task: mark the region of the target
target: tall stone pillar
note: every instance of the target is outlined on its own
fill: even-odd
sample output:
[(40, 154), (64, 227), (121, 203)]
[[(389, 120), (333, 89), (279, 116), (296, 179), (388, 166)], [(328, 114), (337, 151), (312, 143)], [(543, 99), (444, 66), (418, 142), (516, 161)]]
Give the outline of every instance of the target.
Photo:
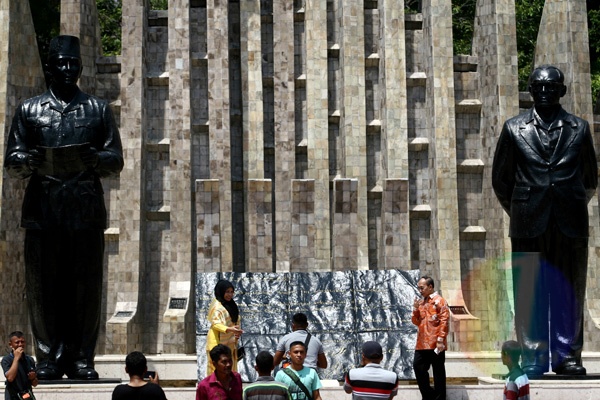
[(379, 269), (410, 269), (410, 234), (408, 182), (409, 173), (408, 152), (407, 91), (405, 18), (403, 1), (378, 1), (382, 30), (379, 46), (379, 76), (382, 97), (381, 130), (380, 140), (382, 151), (382, 177), (378, 185), (382, 186), (381, 237), (379, 244)]
[(292, 181), (295, 177), (295, 123), (294, 100), (295, 96), (294, 79), (294, 30), (289, 28), (294, 25), (293, 1), (274, 1), (273, 6), (273, 82), (274, 114), (275, 177), (274, 181), (275, 207), (276, 256), (276, 271), (281, 272), (290, 271), (291, 243), (291, 226), (293, 202), (292, 197)]
[(243, 121), (244, 153), (243, 157), (244, 165), (244, 180), (251, 179), (264, 179), (264, 145), (263, 122), (263, 90), (261, 40), (261, 25), (260, 0), (240, 1), (240, 43), (241, 65)]
[(231, 271), (233, 262), (232, 221), (231, 157), (229, 88), (230, 82), (228, 63), (228, 10), (227, 3), (216, 0), (207, 0), (207, 27), (206, 31), (207, 39), (208, 81), (212, 84), (208, 84), (209, 152), (210, 156), (209, 169), (211, 174), (210, 179), (219, 179), (221, 192), (219, 196), (220, 203), (221, 245), (221, 267), (223, 271)]
[(450, 0), (426, 0), (422, 2), (423, 11), (423, 36), (425, 51), (425, 70), (427, 78), (426, 97), (427, 118), (426, 126), (430, 136), (429, 156), (432, 167), (431, 173), (432, 195), (431, 230), (438, 254), (436, 263), (429, 272), (440, 285), (443, 295), (448, 301), (450, 305), (466, 309), (461, 287), (460, 251), (458, 217), (455, 110), (452, 31), (452, 12)]
[[(340, 54), (340, 67), (342, 72), (341, 93), (341, 102), (340, 135), (343, 139), (342, 148), (343, 155), (342, 178), (358, 179), (358, 186), (355, 193), (357, 197), (356, 220), (352, 229), (356, 235), (357, 243), (351, 247), (356, 250), (356, 261), (351, 261), (347, 268), (368, 269), (367, 198), (367, 150), (365, 92), (365, 56), (364, 7), (363, 1), (349, 0), (339, 0), (338, 10), (341, 19), (340, 38), (341, 43)], [(334, 269), (340, 270), (344, 266), (334, 265)], [(333, 258), (340, 260), (340, 255), (334, 253)]]
[(496, 343), (507, 339), (512, 331), (513, 319), (511, 307), (512, 295), (507, 288), (512, 286), (510, 264), (510, 240), (508, 236), (508, 227), (509, 217), (500, 205), (491, 186), (491, 169), (497, 141), (504, 121), (518, 114), (519, 108), (517, 49), (514, 0), (479, 0), (477, 4), (473, 45), (473, 55), (477, 57), (481, 105), (480, 129), (483, 171), (483, 197), (485, 240), (485, 264), (480, 266), (478, 273), (472, 275), (471, 285), (479, 291), (477, 309), (469, 309), (481, 319), (482, 325), (489, 325), (489, 334), (482, 338), (482, 348), (492, 348)]
[(84, 91), (91, 94), (95, 94), (96, 86), (96, 58), (102, 55), (102, 47), (96, 2), (95, 0), (61, 0), (61, 16), (60, 33), (66, 35), (72, 35), (80, 38), (82, 63), (84, 68), (79, 83), (80, 88)]
[(327, 9), (325, 0), (306, 0), (304, 4), (305, 12), (306, 95), (307, 129), (307, 151), (309, 163), (307, 178), (315, 180), (315, 223), (316, 227), (315, 260), (315, 271), (326, 271), (330, 269), (330, 261), (331, 253), (330, 244), (329, 165), (328, 119), (327, 38), (327, 29)]
[(173, 313), (171, 306), (171, 300), (175, 295), (170, 288), (179, 287), (192, 287), (193, 273), (192, 249), (193, 238), (191, 226), (194, 182), (192, 181), (191, 164), (192, 156), (191, 123), (191, 91), (190, 84), (191, 67), (190, 54), (190, 6), (188, 0), (171, 0), (168, 9), (168, 50), (166, 67), (169, 79), (169, 111), (167, 115), (167, 125), (165, 135), (169, 144), (169, 167), (167, 173), (170, 195), (170, 227), (171, 257), (169, 263), (161, 263), (162, 275), (169, 278), (160, 282), (160, 307), (167, 307), (157, 331), (164, 336), (162, 352), (171, 353), (193, 353), (194, 333), (194, 321), (192, 292), (187, 293), (184, 310)]
[(124, 354), (135, 349), (142, 341), (140, 337), (140, 327), (143, 316), (138, 312), (141, 292), (140, 279), (143, 274), (142, 268), (145, 264), (145, 257), (143, 231), (145, 224), (145, 199), (143, 195), (146, 183), (145, 170), (142, 163), (144, 146), (146, 145), (145, 135), (147, 131), (146, 104), (147, 85), (145, 80), (146, 72), (145, 53), (148, 21), (148, 7), (147, 0), (124, 0), (122, 7), (122, 32), (121, 95), (121, 119), (120, 130), (123, 147), (124, 167), (119, 179), (128, 183), (119, 188), (119, 226), (115, 233), (119, 244), (118, 262), (109, 265), (107, 277), (109, 293), (113, 295), (107, 298), (107, 309), (115, 313), (107, 320), (105, 353)]
[[(264, 140), (263, 117), (263, 87), (261, 41), (261, 23), (260, 0), (240, 1), (240, 40), (242, 112), (243, 158), (244, 167), (243, 172), (246, 189), (244, 206), (246, 217), (244, 221), (246, 266), (251, 270), (265, 272), (265, 261), (263, 256), (258, 256), (257, 250), (262, 254), (261, 250), (255, 248), (255, 241), (259, 240), (256, 236), (256, 226), (252, 223), (254, 215), (253, 202), (249, 197), (256, 190), (261, 191), (256, 184), (251, 184), (250, 180), (264, 179)], [(274, 237), (270, 231), (267, 236), (263, 235), (259, 241), (263, 242)], [(272, 256), (272, 242), (263, 244), (268, 247), (270, 256)], [(272, 262), (269, 262), (269, 271), (272, 271)], [(269, 193), (269, 205), (271, 203)], [(262, 260), (258, 262), (257, 257)]]
[[(591, 95), (591, 79), (590, 75), (589, 42), (586, 4), (586, 0), (546, 0), (538, 34), (535, 55), (535, 65), (548, 64), (554, 65), (561, 69), (565, 75), (565, 83), (567, 87), (567, 93), (561, 100), (562, 106), (568, 111), (588, 121), (592, 130), (597, 157), (600, 153), (600, 132), (594, 132), (593, 101)], [(600, 326), (600, 279), (597, 274), (598, 268), (598, 256), (600, 252), (600, 224), (599, 199), (597, 194), (591, 200), (588, 206), (590, 230), (588, 263), (587, 304), (591, 318), (588, 322), (589, 327), (585, 333), (586, 349), (591, 341), (596, 348), (600, 343), (597, 333)]]
[[(16, 108), (21, 101), (44, 92), (46, 88), (30, 9), (29, 1), (0, 0), (0, 72), (0, 166), (4, 163), (6, 139)], [(21, 208), (26, 181), (10, 178), (4, 172), (0, 174), (0, 186), (2, 190), (0, 201), (0, 271), (2, 278), (0, 301), (2, 305), (0, 318), (3, 322), (0, 328), (0, 335), (5, 338), (14, 328), (28, 332), (28, 313), (23, 297), (25, 286), (23, 250), (25, 231), (20, 228)]]

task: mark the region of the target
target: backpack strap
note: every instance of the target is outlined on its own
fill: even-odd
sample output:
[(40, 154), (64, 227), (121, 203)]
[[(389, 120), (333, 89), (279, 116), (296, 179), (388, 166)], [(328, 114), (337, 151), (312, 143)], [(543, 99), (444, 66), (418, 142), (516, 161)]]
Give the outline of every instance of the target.
[(307, 336), (304, 343), (306, 347), (306, 348), (308, 352), (308, 346), (310, 342), (311, 337), (312, 335), (308, 332), (307, 331)]
[(297, 374), (291, 371), (290, 368), (286, 368), (282, 370), (282, 371), (291, 378), (296, 385), (304, 392), (308, 399), (309, 400), (313, 400), (312, 395), (306, 387), (300, 380)]

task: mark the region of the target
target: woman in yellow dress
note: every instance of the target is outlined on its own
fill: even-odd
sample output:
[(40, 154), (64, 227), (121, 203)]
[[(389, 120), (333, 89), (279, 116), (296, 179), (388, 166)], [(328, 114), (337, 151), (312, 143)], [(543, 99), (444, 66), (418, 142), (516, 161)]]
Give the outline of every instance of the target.
[(215, 369), (209, 354), (210, 350), (218, 344), (222, 344), (228, 346), (232, 352), (233, 365), (232, 367), (233, 371), (237, 371), (237, 342), (243, 332), (240, 327), (240, 318), (238, 306), (233, 299), (234, 289), (232, 283), (226, 280), (219, 280), (214, 289), (215, 298), (210, 304), (207, 316), (207, 320), (210, 322), (211, 326), (207, 336), (207, 376), (211, 375)]

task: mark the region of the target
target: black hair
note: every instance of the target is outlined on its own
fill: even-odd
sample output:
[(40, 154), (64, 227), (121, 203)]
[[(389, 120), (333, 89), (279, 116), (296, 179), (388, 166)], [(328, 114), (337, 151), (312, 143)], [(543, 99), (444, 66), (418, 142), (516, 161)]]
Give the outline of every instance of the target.
[(435, 288), (434, 281), (430, 276), (424, 275), (418, 280), (424, 279), (422, 280), (425, 280), (427, 285), (433, 287), (431, 288)]
[(295, 341), (290, 344), (289, 349), (297, 345), (302, 345), (306, 353), (307, 348), (306, 344), (302, 341)]
[(19, 330), (15, 331), (14, 331), (9, 334), (9, 341), (11, 341), (13, 337), (19, 338), (23, 338), (24, 337), (24, 333), (21, 331), (17, 331)]
[(142, 352), (137, 351), (133, 351), (126, 356), (125, 362), (127, 373), (131, 376), (135, 375), (136, 376), (142, 377), (147, 368), (147, 362), (146, 358)]
[(559, 77), (559, 82), (564, 84), (564, 75), (562, 71), (558, 68), (555, 66), (547, 64), (543, 64), (535, 68), (534, 69), (531, 73), (528, 80), (528, 86), (530, 86), (532, 82), (531, 83), (532, 78), (537, 71), (553, 69), (554, 70), (558, 73)]
[(518, 364), (521, 356), (521, 347), (519, 343), (513, 340), (510, 340), (503, 343), (501, 350), (502, 354), (506, 354), (510, 359), (513, 364)]
[(214, 293), (215, 297), (225, 308), (228, 312), (232, 322), (237, 323), (239, 315), (239, 310), (237, 305), (234, 300), (227, 301), (223, 298), (228, 288), (235, 289), (232, 283), (224, 279), (220, 279), (216, 284), (214, 289)]
[(255, 359), (257, 369), (260, 373), (265, 374), (270, 374), (273, 367), (273, 355), (270, 354), (270, 352), (264, 350), (259, 352)]
[(293, 323), (301, 327), (307, 327), (308, 325), (308, 320), (306, 314), (302, 313), (297, 313), (293, 315), (292, 320)]
[(232, 357), (232, 352), (230, 348), (229, 347), (222, 344), (218, 344), (210, 350), (209, 354), (212, 361), (212, 362), (216, 364), (219, 360), (222, 355), (226, 355), (227, 356)]

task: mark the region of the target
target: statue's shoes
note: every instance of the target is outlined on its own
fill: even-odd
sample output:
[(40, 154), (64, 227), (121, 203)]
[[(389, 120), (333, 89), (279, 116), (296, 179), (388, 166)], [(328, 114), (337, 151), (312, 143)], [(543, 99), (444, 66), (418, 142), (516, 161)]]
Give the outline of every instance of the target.
[(534, 377), (538, 377), (544, 375), (545, 370), (541, 366), (531, 365), (530, 366), (526, 366), (522, 368), (523, 371), (529, 378)]
[(94, 369), (94, 368), (89, 367), (85, 367), (83, 368), (75, 369), (71, 372), (68, 372), (67, 375), (70, 379), (85, 380), (95, 380), (99, 379), (99, 375), (98, 374)]
[(581, 375), (586, 375), (586, 370), (583, 366), (574, 364), (570, 364), (562, 366), (554, 370), (555, 373), (559, 375), (576, 375), (574, 376)]
[(44, 366), (46, 367), (37, 368), (36, 373), (38, 380), (57, 380), (62, 378), (63, 374), (63, 373), (56, 368), (55, 368), (51, 366)]

